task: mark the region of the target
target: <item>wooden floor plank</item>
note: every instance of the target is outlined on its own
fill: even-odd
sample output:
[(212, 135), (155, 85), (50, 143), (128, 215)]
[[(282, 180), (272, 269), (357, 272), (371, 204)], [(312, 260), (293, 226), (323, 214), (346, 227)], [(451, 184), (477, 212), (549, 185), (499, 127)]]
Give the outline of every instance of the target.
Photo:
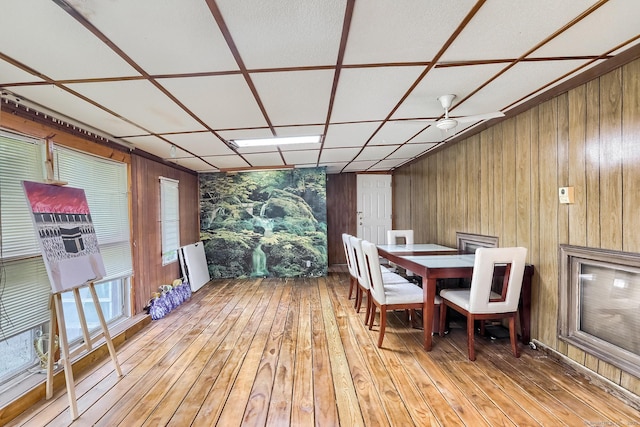
[(297, 344), (298, 326), (299, 320), (300, 288), (294, 285), (291, 290), (291, 294), (283, 332), (279, 355), (272, 385), (271, 397), (268, 410), (266, 425), (271, 426), (286, 426), (290, 424), (291, 404), (292, 399), (295, 365), (295, 357)]
[[(295, 364), (291, 410), (291, 425), (300, 426), (315, 426), (314, 409), (313, 382), (312, 338), (311, 315), (311, 289), (306, 281), (300, 281), (298, 284), (301, 288), (299, 303), (299, 317)], [(333, 404), (333, 402), (328, 402), (328, 404)]]
[(347, 294), (340, 291), (344, 288), (340, 286), (339, 288), (333, 287), (329, 289), (329, 295), (336, 314), (336, 321), (341, 340), (350, 370), (352, 380), (365, 425), (384, 425), (388, 423), (379, 395), (376, 391), (358, 342), (353, 332), (351, 321), (356, 323), (355, 329), (364, 327), (363, 322), (353, 309), (351, 300), (347, 300)]
[(118, 379), (108, 356), (95, 362), (94, 368), (75, 377), (80, 417), (71, 423), (64, 385), (56, 390), (53, 399), (41, 402), (7, 424), (11, 426), (158, 426), (212, 425), (237, 426), (387, 426), (594, 425), (635, 425), (640, 423), (640, 412), (589, 381), (578, 372), (541, 352), (521, 346), (522, 357), (514, 358), (507, 340), (476, 339), (477, 361), (469, 362), (466, 353), (466, 331), (453, 324), (449, 335), (435, 338), (432, 352), (424, 352), (422, 331), (409, 327), (404, 312), (390, 313), (383, 348), (377, 348), (378, 323), (371, 332), (364, 324), (364, 312), (356, 313), (348, 297), (348, 274), (341, 272), (318, 278), (219, 280), (207, 285), (166, 318), (152, 322), (118, 349), (118, 358), (125, 377)]
[[(322, 426), (339, 424), (335, 390), (333, 379), (333, 374), (330, 359), (329, 346), (328, 341), (334, 339), (329, 336), (325, 327), (323, 310), (320, 302), (320, 298), (318, 286), (313, 286), (310, 297), (311, 309), (312, 357), (313, 373), (314, 412), (316, 424)], [(334, 404), (327, 404), (333, 400)], [(320, 282), (316, 278), (315, 282)]]
[(359, 407), (355, 388), (351, 376), (347, 359), (345, 354), (345, 350), (341, 340), (336, 317), (336, 310), (329, 296), (326, 280), (322, 277), (319, 281), (319, 293), (322, 306), (322, 315), (324, 323), (324, 330), (326, 331), (327, 345), (329, 353), (330, 366), (330, 370), (333, 377), (334, 391), (340, 424), (356, 427), (364, 425), (361, 409)]
[[(251, 343), (243, 360), (233, 385), (233, 387), (227, 395), (226, 402), (216, 424), (230, 427), (237, 425), (244, 424), (243, 418), (237, 415), (245, 413), (251, 396), (251, 390), (255, 384), (257, 375), (259, 371), (262, 356), (265, 351), (270, 331), (273, 329), (274, 323), (281, 301), (283, 290), (282, 282), (278, 281), (268, 284), (274, 290)], [(267, 405), (263, 405), (266, 416), (266, 411)], [(281, 332), (277, 329), (276, 334)]]
[(267, 341), (264, 347), (251, 389), (242, 420), (243, 426), (261, 426), (265, 425), (267, 419), (269, 406), (281, 347), (291, 298), (292, 288), (287, 286), (283, 291), (274, 317), (272, 326), (267, 337)]

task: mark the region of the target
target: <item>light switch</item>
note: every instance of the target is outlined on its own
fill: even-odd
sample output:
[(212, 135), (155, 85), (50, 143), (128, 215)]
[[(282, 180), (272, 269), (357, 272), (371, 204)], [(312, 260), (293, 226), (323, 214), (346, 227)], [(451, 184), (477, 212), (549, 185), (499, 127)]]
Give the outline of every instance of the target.
[(570, 204), (574, 203), (574, 187), (560, 187), (559, 190), (559, 200), (560, 204)]

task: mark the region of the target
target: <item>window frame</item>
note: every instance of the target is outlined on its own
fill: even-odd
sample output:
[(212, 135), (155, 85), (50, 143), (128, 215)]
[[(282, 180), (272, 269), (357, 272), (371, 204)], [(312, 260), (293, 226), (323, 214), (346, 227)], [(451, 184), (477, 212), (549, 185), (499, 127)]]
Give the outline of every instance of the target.
[(180, 245), (180, 220), (179, 187), (179, 181), (170, 178), (159, 176), (160, 188), (160, 213), (161, 245), (162, 265), (165, 266), (178, 261), (178, 252)]

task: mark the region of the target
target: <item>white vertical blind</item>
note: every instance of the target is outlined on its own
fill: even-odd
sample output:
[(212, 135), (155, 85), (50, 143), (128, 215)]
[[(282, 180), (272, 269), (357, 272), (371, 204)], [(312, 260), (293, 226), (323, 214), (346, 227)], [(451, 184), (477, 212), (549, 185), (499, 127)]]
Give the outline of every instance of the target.
[(160, 176), (161, 219), (162, 241), (162, 260), (164, 265), (177, 261), (178, 255), (178, 249), (180, 245), (179, 226), (179, 198), (178, 181)]

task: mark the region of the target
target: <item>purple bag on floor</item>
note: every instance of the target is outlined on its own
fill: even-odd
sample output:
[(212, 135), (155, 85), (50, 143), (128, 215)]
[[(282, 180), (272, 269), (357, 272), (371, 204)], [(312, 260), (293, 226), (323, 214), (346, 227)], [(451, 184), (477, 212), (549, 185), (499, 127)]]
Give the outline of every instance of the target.
[(164, 317), (168, 313), (165, 304), (160, 300), (164, 298), (161, 296), (151, 300), (149, 309), (149, 313), (154, 321)]

